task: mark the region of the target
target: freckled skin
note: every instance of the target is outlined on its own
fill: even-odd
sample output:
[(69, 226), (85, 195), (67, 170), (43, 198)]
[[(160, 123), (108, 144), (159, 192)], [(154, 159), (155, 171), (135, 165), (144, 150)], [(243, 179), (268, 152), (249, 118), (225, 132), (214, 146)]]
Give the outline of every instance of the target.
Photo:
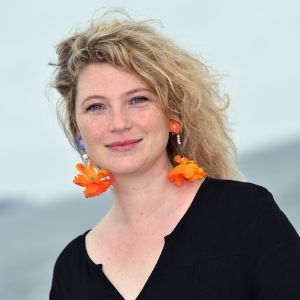
[[(141, 174), (150, 168), (155, 164), (165, 166), (170, 163), (167, 156), (166, 147), (169, 136), (169, 132), (168, 119), (163, 113), (158, 104), (156, 95), (150, 91), (149, 86), (142, 81), (135, 73), (118, 69), (108, 64), (93, 63), (86, 67), (80, 75), (77, 88), (76, 109), (76, 122), (83, 139), (87, 154), (94, 164), (104, 168), (116, 175), (121, 174)], [(130, 140), (135, 139), (141, 140), (138, 144), (128, 151), (112, 151), (107, 145), (116, 141)], [(126, 95), (127, 91), (132, 91), (137, 89), (145, 89), (131, 94)], [(100, 99), (96, 97), (87, 98), (94, 95), (104, 96)], [(147, 99), (142, 101), (137, 97), (143, 97)]]

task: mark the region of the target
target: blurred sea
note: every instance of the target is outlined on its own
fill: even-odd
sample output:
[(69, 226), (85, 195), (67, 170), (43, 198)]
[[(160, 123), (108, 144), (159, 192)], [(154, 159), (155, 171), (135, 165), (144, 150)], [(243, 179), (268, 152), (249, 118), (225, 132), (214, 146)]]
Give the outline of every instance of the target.
[[(0, 232), (2, 242), (0, 260), (0, 300), (37, 300), (48, 299), (52, 276), (53, 266), (58, 255), (68, 242), (97, 223), (109, 208), (112, 202), (111, 194), (107, 194), (98, 199), (92, 199), (86, 200), (80, 197), (69, 199), (63, 199), (42, 205), (34, 205), (20, 199), (0, 199)], [(263, 149), (241, 156), (239, 161), (241, 168), (249, 182), (253, 182), (266, 187), (271, 191), (277, 203), (287, 216), (297, 231), (300, 232), (300, 161), (299, 157), (300, 149), (300, 138), (289, 143)]]

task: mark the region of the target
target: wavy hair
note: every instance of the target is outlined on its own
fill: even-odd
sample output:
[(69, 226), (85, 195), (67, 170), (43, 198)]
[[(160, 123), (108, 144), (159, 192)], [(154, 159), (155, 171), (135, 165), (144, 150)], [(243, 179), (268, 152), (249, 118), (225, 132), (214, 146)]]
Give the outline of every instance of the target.
[(81, 72), (86, 66), (92, 63), (106, 63), (135, 72), (156, 94), (160, 105), (167, 117), (178, 120), (182, 126), (182, 141), (181, 150), (177, 147), (176, 136), (170, 135), (167, 150), (171, 162), (173, 163), (173, 156), (180, 152), (201, 165), (209, 177), (228, 179), (241, 177), (236, 162), (236, 147), (228, 132), (227, 119), (224, 113), (229, 104), (229, 97), (220, 97), (217, 77), (212, 74), (209, 69), (201, 60), (179, 46), (170, 39), (159, 33), (152, 25), (151, 20), (139, 21), (132, 19), (126, 12), (118, 11), (119, 15), (108, 18), (111, 12), (103, 14), (97, 21), (93, 21), (86, 29), (77, 32), (60, 42), (57, 47), (58, 62), (49, 64), (55, 67), (55, 73), (52, 85), (60, 94), (61, 98), (57, 106), (57, 113), (59, 122), (72, 146), (77, 150), (76, 141), (78, 133), (75, 117), (75, 106), (77, 82)]

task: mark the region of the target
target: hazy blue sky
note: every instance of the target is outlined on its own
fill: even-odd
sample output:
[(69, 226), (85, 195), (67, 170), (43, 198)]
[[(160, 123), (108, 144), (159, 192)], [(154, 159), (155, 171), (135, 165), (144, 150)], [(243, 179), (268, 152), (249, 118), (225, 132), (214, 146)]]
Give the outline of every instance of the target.
[(84, 26), (93, 16), (97, 15), (97, 9), (108, 5), (125, 7), (134, 17), (160, 19), (163, 25), (161, 31), (175, 39), (183, 46), (201, 55), (206, 63), (219, 73), (228, 75), (223, 82), (222, 90), (231, 94), (232, 103), (229, 113), (233, 131), (233, 135), (240, 153), (248, 152), (268, 144), (280, 143), (300, 135), (300, 102), (298, 90), (300, 76), (300, 1), (207, 1), (140, 1), (42, 1), (32, 1), (7, 2), (0, 4), (1, 56), (1, 96), (0, 101), (1, 163), (0, 198), (8, 195), (26, 197), (30, 200), (41, 202), (51, 200), (60, 195), (81, 192), (72, 183), (72, 178), (75, 174), (74, 164), (80, 159), (67, 143), (56, 122), (54, 105), (55, 96), (50, 104), (45, 95), (46, 87), (52, 71), (47, 62), (56, 60), (54, 45), (79, 26)]

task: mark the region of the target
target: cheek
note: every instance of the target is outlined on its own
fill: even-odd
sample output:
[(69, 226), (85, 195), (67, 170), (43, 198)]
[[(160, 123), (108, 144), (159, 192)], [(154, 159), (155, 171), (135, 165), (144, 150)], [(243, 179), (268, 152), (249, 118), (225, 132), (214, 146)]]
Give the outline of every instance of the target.
[(169, 135), (169, 121), (167, 117), (161, 112), (157, 115), (160, 116), (155, 118), (156, 122), (155, 121), (156, 129), (159, 131), (163, 134)]
[(103, 129), (103, 125), (99, 124), (99, 122), (88, 120), (90, 121), (84, 122), (80, 122), (82, 123), (78, 124), (79, 129), (82, 136), (85, 144), (87, 148), (92, 147), (95, 142), (98, 143), (101, 139), (103, 135), (104, 130)]
[(151, 116), (153, 117), (148, 118), (146, 117), (142, 119), (145, 127), (146, 129), (147, 127), (148, 131), (154, 133), (157, 137), (158, 140), (162, 143), (167, 143), (169, 138), (169, 127), (168, 122), (169, 124), (167, 117), (166, 117), (160, 113), (162, 112), (156, 112), (156, 113)]

